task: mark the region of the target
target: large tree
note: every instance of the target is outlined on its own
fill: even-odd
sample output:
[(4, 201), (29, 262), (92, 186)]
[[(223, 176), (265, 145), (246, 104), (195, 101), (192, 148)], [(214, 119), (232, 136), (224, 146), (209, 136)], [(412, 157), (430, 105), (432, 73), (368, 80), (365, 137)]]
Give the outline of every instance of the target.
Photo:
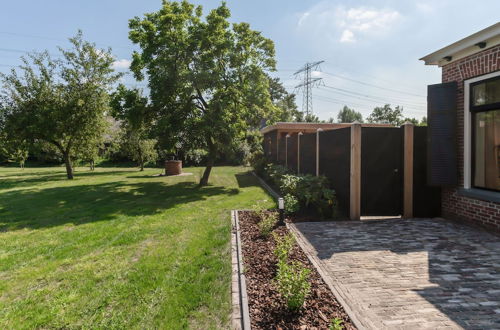
[(375, 107), (373, 111), (367, 119), (368, 123), (386, 123), (391, 124), (395, 126), (401, 126), (404, 122), (403, 111), (403, 107), (397, 106), (393, 109), (390, 104), (386, 104), (382, 107)]
[(80, 32), (70, 40), (72, 48), (65, 50), (60, 48), (62, 58), (54, 61), (47, 52), (31, 54), (23, 59), (19, 72), (13, 69), (9, 74), (1, 76), (3, 84), (2, 102), (7, 110), (5, 121), (6, 130), (18, 139), (30, 141), (42, 140), (52, 144), (61, 154), (64, 160), (68, 179), (73, 179), (73, 169), (72, 162), (77, 156), (78, 150), (84, 150), (85, 143), (94, 143), (106, 128), (105, 114), (109, 109), (109, 88), (119, 77), (112, 68), (113, 58), (109, 51), (97, 49), (94, 44), (84, 41)]
[(152, 104), (157, 114), (157, 131), (165, 136), (161, 140), (176, 144), (180, 138), (208, 151), (206, 167), (199, 185), (206, 185), (217, 154), (227, 146), (234, 145), (233, 140), (243, 138), (247, 128), (258, 126), (262, 118), (274, 120), (278, 111), (271, 101), (269, 93), (269, 81), (266, 71), (275, 70), (274, 43), (249, 27), (249, 23), (229, 23), (230, 12), (225, 3), (214, 9), (203, 19), (202, 6), (194, 6), (186, 1), (178, 2), (164, 1), (160, 11), (147, 14), (142, 18), (136, 17), (130, 21), (130, 39), (141, 47), (141, 52), (134, 52), (131, 68), (137, 79), (148, 78)]
[(284, 122), (290, 122), (297, 121), (303, 118), (303, 113), (299, 111), (295, 99), (296, 95), (287, 91), (281, 82), (279, 78), (273, 78), (269, 77), (269, 84), (270, 96), (273, 103), (278, 109), (279, 113), (278, 120)]
[(349, 106), (344, 106), (339, 112), (337, 116), (337, 118), (339, 123), (351, 123), (357, 121), (361, 123), (363, 122), (363, 118), (361, 113), (356, 111), (355, 110), (348, 107)]

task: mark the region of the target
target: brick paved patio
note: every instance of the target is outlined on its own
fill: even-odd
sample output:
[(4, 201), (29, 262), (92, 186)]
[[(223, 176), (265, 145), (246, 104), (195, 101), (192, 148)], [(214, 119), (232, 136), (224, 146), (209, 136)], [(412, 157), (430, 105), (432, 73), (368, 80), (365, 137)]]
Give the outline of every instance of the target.
[(376, 329), (439, 329), (444, 328), (489, 329), (500, 329), (500, 237), (462, 225), (442, 220), (396, 220), (297, 223), (290, 228), (299, 234), (299, 239), (338, 298), (343, 301), (344, 306), (361, 327)]

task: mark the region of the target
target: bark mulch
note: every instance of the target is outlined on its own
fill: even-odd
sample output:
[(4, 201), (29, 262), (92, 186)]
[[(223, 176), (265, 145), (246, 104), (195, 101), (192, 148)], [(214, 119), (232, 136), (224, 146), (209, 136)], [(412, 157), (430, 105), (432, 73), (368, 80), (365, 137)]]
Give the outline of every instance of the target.
[[(305, 302), (304, 306), (297, 312), (289, 312), (284, 301), (282, 300), (273, 283), (276, 273), (276, 259), (273, 252), (275, 247), (274, 239), (271, 234), (266, 238), (261, 237), (257, 225), (259, 219), (253, 211), (239, 211), (239, 222), (245, 274), (246, 278), (251, 323), (252, 329), (328, 329), (332, 319), (339, 318), (343, 320), (344, 329), (356, 329), (345, 312), (312, 264), (299, 246), (296, 243), (290, 255), (290, 259), (302, 262), (311, 272), (309, 279), (311, 284), (311, 291)], [(280, 235), (284, 235), (288, 233), (286, 226), (279, 226), (273, 230)]]

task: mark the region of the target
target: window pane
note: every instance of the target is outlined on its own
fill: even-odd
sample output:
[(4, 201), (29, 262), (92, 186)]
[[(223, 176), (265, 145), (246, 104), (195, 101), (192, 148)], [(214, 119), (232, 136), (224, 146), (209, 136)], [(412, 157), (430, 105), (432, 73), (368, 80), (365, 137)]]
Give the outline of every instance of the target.
[(495, 110), (473, 114), (475, 117), (475, 161), (474, 186), (489, 189), (500, 190), (500, 110)]
[(500, 102), (500, 79), (496, 79), (473, 86), (472, 90), (473, 104), (475, 106), (483, 105), (488, 104)]

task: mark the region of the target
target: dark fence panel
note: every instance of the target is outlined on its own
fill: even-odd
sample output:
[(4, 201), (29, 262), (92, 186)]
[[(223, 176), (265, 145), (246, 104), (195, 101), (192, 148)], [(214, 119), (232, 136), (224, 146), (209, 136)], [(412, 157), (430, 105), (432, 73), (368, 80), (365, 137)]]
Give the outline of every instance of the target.
[(277, 133), (276, 131), (272, 131), (265, 134), (264, 135), (263, 144), (264, 154), (268, 161), (271, 162), (276, 162), (276, 139)]
[(403, 148), (402, 144), (403, 140), (403, 129), (390, 127), (362, 127), (361, 146), (361, 215), (402, 215), (403, 181), (403, 156), (402, 152)]
[(288, 139), (287, 153), (288, 155), (287, 159), (288, 161), (288, 168), (294, 173), (296, 173), (297, 169), (297, 134), (292, 134)]
[(414, 140), (413, 189), (413, 213), (414, 217), (437, 217), (441, 215), (441, 188), (439, 187), (428, 186), (426, 183), (427, 175), (427, 127), (414, 127)]
[(310, 134), (305, 134), (300, 137), (300, 174), (309, 174), (316, 175), (316, 133), (312, 133)]
[(320, 175), (325, 175), (330, 181), (331, 188), (335, 190), (339, 206), (339, 212), (344, 215), (349, 215), (350, 195), (350, 128), (343, 128), (321, 132), (319, 136), (319, 171)]
[(278, 159), (277, 163), (284, 166), (285, 165), (286, 147), (286, 136), (287, 135), (283, 134), (282, 135), (278, 137)]

